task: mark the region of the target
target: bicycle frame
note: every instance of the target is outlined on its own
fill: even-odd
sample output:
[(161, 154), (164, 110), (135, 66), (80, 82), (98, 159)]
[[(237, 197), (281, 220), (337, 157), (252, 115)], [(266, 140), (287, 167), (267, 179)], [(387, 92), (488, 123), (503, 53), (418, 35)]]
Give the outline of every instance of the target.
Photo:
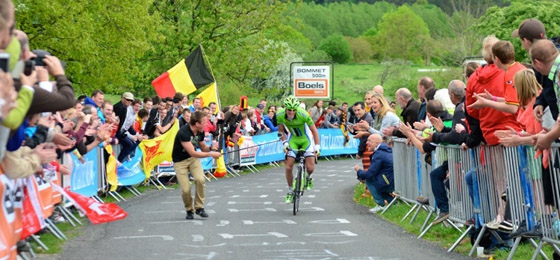
[(305, 166), (305, 157), (304, 155), (305, 151), (299, 150), (301, 151), (297, 151), (296, 155), (297, 167), (297, 171), (294, 182), (295, 186), (293, 190), (294, 193), (293, 198), (293, 215), (296, 215), (299, 210), (299, 201), (301, 196), (303, 196), (305, 188), (304, 186), (304, 182), (307, 178), (307, 174)]

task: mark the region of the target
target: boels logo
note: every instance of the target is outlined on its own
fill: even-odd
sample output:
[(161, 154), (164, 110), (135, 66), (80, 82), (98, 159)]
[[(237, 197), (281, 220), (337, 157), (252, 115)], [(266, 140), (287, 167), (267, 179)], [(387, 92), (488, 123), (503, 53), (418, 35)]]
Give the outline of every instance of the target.
[(299, 89), (323, 89), (325, 88), (325, 84), (322, 82), (298, 82), (297, 87)]

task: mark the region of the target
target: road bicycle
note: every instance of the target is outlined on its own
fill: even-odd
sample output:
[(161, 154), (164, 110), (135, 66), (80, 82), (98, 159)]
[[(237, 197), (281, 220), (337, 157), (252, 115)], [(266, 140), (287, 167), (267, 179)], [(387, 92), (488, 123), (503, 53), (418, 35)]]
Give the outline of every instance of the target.
[(307, 172), (305, 165), (305, 155), (304, 157), (305, 151), (303, 150), (298, 150), (296, 154), (297, 170), (296, 176), (295, 176), (293, 184), (293, 215), (296, 215), (299, 210), (299, 204), (301, 196), (304, 194), (304, 190), (308, 187)]

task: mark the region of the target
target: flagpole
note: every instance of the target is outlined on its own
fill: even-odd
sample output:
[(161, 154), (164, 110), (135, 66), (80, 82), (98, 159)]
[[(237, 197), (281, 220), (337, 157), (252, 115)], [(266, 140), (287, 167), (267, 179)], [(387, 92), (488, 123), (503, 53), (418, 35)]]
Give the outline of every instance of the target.
[(204, 49), (202, 45), (203, 44), (199, 44), (200, 47), (204, 58), (205, 58), (206, 62), (207, 63), (212, 76), (214, 79), (214, 83), (216, 91), (217, 99), (218, 103), (218, 107), (221, 108), (221, 102), (217, 85), (217, 81), (212, 69), (211, 65), (207, 57), (206, 56)]

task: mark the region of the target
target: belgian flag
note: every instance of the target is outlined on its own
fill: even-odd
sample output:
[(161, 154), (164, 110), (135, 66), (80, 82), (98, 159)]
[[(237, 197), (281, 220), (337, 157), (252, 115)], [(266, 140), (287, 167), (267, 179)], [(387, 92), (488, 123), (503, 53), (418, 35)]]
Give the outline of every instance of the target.
[(180, 92), (183, 94), (190, 94), (198, 89), (208, 85), (215, 81), (204, 61), (202, 50), (200, 44), (192, 53), (173, 67), (152, 81), (152, 84), (159, 97), (172, 97), (176, 92)]

